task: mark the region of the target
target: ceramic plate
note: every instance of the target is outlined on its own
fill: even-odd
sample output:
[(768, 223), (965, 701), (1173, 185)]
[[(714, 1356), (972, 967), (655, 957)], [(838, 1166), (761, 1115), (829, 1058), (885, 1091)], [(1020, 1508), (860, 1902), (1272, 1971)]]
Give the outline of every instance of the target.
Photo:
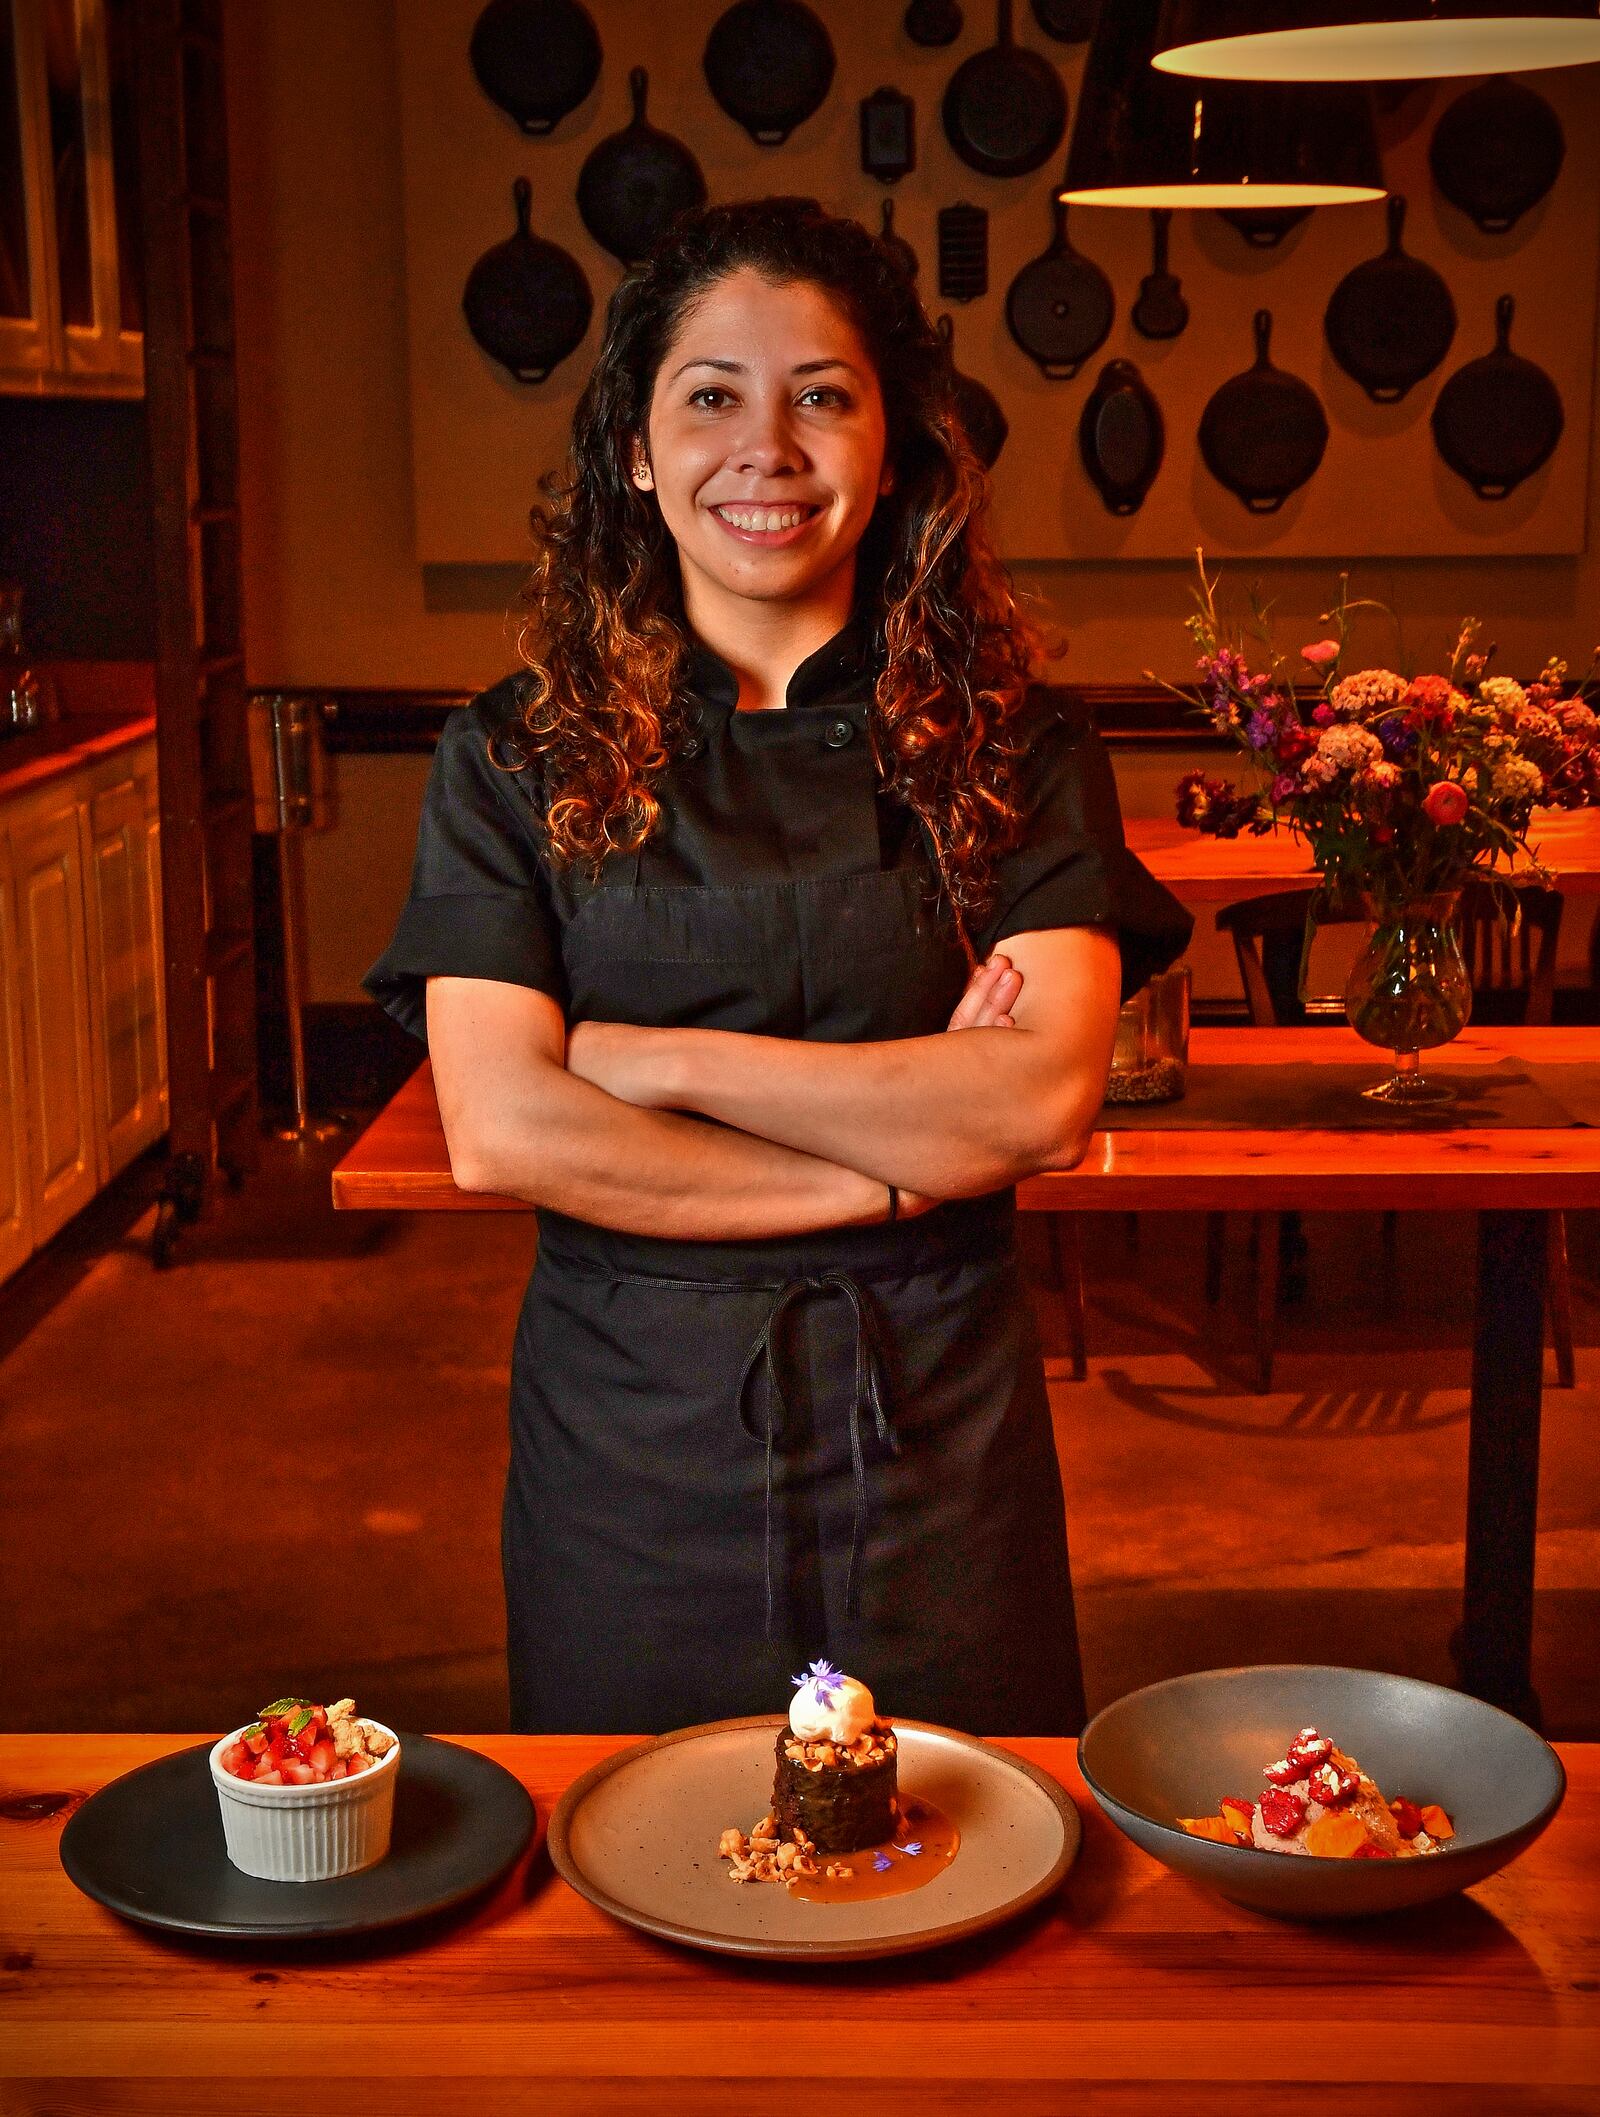
[(217, 1794), (209, 1773), (209, 1741), (128, 1772), (91, 1796), (65, 1825), (59, 1854), (67, 1874), (80, 1889), (126, 1919), (171, 1931), (224, 1939), (288, 1939), (367, 1934), (453, 1908), (492, 1886), (513, 1868), (535, 1832), (534, 1804), (518, 1780), (488, 1757), (448, 1742), (403, 1733), (391, 1850), (377, 1865), (353, 1875), (312, 1883), (268, 1882), (244, 1874), (227, 1859)]
[(929, 1724), (896, 1719), (901, 1792), (930, 1801), (956, 1821), (962, 1838), (955, 1858), (928, 1885), (900, 1896), (831, 1904), (799, 1899), (780, 1886), (733, 1883), (716, 1847), (724, 1828), (750, 1829), (770, 1807), (778, 1716), (761, 1716), (686, 1729), (630, 1748), (596, 1766), (567, 1788), (550, 1822), (548, 1840), (554, 1866), (574, 1888), (612, 1916), (661, 1937), (721, 1953), (780, 1960), (850, 1960), (912, 1952), (963, 1938), (1018, 1914), (1058, 1886), (1080, 1849), (1081, 1820), (1066, 1790), (1037, 1768), (974, 1737)]

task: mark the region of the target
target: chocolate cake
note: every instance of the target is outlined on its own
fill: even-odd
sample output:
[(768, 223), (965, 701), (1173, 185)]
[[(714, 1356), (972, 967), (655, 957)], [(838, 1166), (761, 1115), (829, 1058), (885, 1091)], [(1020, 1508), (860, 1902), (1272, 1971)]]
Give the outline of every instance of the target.
[(817, 1662), (801, 1680), (789, 1726), (778, 1729), (775, 1746), (775, 1776), (772, 1809), (780, 1839), (810, 1845), (817, 1854), (851, 1853), (891, 1839), (897, 1820), (897, 1741), (892, 1727), (874, 1714), (870, 1692), (825, 1662)]

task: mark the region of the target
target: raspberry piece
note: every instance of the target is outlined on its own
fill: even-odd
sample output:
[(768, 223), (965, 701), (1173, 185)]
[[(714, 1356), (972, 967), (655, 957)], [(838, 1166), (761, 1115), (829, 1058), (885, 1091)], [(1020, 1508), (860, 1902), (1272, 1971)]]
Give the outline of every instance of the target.
[(1286, 1837), (1294, 1835), (1304, 1823), (1307, 1805), (1297, 1796), (1278, 1787), (1270, 1787), (1264, 1791), (1259, 1806), (1263, 1825), (1273, 1836)]
[(1358, 1859), (1389, 1859), (1397, 1856), (1391, 1850), (1381, 1846), (1369, 1838), (1355, 1850), (1351, 1857)]
[(1320, 1766), (1310, 1775), (1309, 1790), (1311, 1798), (1328, 1808), (1340, 1808), (1352, 1800), (1359, 1789), (1358, 1777), (1329, 1762)]
[(1313, 1728), (1302, 1729), (1286, 1753), (1286, 1761), (1298, 1767), (1298, 1773), (1303, 1774), (1326, 1762), (1331, 1754), (1332, 1742)]
[(1423, 1818), (1420, 1807), (1404, 1797), (1398, 1797), (1389, 1803), (1400, 1837), (1408, 1842), (1412, 1841), (1424, 1827)]
[(1265, 1769), (1264, 1776), (1269, 1784), (1280, 1787), (1292, 1784), (1304, 1775), (1301, 1769), (1286, 1757), (1268, 1765)]

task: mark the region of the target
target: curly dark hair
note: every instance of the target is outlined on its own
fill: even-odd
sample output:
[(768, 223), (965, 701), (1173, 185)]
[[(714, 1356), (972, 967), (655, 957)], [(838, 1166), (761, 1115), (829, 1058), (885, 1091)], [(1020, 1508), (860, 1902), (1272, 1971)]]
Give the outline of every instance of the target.
[(691, 644), (684, 621), (676, 548), (654, 501), (630, 477), (635, 447), (644, 438), (655, 379), (685, 314), (716, 282), (750, 268), (775, 284), (812, 283), (828, 292), (859, 331), (874, 364), (884, 401), (893, 490), (879, 501), (857, 555), (856, 598), (881, 666), (868, 723), (880, 780), (923, 824), (962, 946), (972, 960), (968, 929), (992, 899), (994, 858), (1019, 835), (1014, 723), (1038, 644), (986, 532), (987, 479), (958, 418), (949, 351), (890, 252), (857, 221), (830, 215), (810, 199), (777, 197), (706, 207), (683, 216), (612, 295), (601, 349), (576, 409), (566, 470), (546, 478), (531, 516), (534, 556), (518, 643), (525, 664), (523, 726), (542, 773), (549, 855), (594, 871), (612, 849), (637, 849), (658, 823), (657, 778), (688, 732), (679, 683)]

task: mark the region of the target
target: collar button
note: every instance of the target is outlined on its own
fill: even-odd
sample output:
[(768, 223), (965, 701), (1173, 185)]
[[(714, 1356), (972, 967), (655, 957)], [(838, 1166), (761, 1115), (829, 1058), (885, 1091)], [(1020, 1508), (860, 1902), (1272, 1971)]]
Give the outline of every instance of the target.
[(840, 717), (829, 722), (824, 732), (823, 739), (826, 746), (836, 750), (844, 748), (853, 740), (855, 731), (852, 723), (847, 719)]

